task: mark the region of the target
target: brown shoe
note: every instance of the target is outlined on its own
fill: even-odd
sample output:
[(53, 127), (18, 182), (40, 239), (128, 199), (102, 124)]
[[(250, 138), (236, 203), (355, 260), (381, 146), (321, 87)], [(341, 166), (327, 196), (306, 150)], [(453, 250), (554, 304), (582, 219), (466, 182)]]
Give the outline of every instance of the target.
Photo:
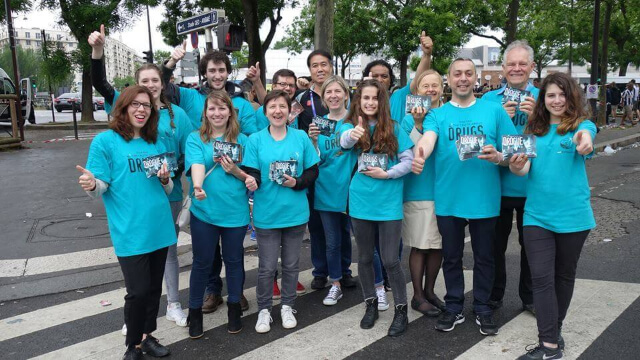
[(202, 312), (206, 314), (215, 312), (218, 308), (218, 306), (222, 305), (223, 304), (223, 300), (221, 296), (221, 295), (208, 294), (205, 298), (202, 308)]
[(241, 294), (240, 305), (241, 305), (241, 309), (242, 311), (246, 311), (249, 309), (249, 305), (248, 301), (244, 295), (245, 294)]

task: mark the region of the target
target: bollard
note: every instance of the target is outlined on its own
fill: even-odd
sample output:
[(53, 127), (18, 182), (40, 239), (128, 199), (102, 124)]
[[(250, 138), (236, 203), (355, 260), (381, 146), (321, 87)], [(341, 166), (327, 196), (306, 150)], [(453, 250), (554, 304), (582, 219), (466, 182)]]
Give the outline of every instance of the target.
[(75, 139), (78, 140), (78, 130), (76, 112), (76, 105), (75, 101), (73, 102), (72, 103), (72, 114), (74, 127), (74, 131)]

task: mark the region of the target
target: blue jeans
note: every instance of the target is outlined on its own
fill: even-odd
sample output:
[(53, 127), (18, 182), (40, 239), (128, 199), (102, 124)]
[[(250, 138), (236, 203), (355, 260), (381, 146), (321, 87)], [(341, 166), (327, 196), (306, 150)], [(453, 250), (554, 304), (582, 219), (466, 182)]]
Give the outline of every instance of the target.
[(312, 275), (315, 277), (319, 277), (326, 278), (329, 274), (327, 259), (327, 253), (325, 233), (319, 212), (313, 209), (313, 202), (311, 199), (310, 204), (310, 215), (308, 224), (308, 228), (310, 236), (311, 248), (311, 259), (313, 267)]
[(447, 311), (456, 314), (461, 313), (464, 308), (464, 281), (463, 264), (465, 229), (468, 221), (474, 260), (473, 271), (473, 292), (474, 300), (473, 304), (475, 313), (479, 315), (491, 315), (492, 311), (488, 304), (493, 286), (495, 269), (493, 249), (496, 233), (495, 228), (498, 217), (478, 219), (467, 219), (451, 216), (437, 216), (438, 228), (442, 236), (442, 247), (443, 261), (442, 267), (446, 288), (445, 302)]
[(339, 281), (343, 275), (351, 275), (350, 267), (352, 258), (352, 247), (349, 226), (349, 216), (340, 212), (318, 211), (324, 231), (324, 236), (326, 240), (326, 261), (328, 272), (330, 282)]
[(227, 228), (209, 224), (200, 220), (191, 213), (191, 226), (193, 261), (190, 279), (190, 291), (189, 308), (201, 308), (203, 304), (203, 298), (208, 281), (211, 274), (216, 248), (219, 248), (220, 238), (222, 251), (225, 266), (228, 291), (228, 303), (239, 303), (243, 285), (244, 262), (243, 257), (244, 253), (243, 242), (246, 231), (246, 226)]

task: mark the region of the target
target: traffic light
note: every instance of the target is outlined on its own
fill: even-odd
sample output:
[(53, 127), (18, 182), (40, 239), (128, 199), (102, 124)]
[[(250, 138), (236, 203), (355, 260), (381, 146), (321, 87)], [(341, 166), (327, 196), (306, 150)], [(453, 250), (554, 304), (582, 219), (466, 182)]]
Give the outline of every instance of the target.
[(240, 51), (242, 47), (242, 43), (245, 41), (245, 28), (241, 26), (235, 25), (228, 23), (223, 23), (218, 25), (217, 29), (218, 49), (224, 51), (228, 53), (235, 51)]
[(146, 63), (153, 63), (153, 53), (150, 49), (149, 51), (143, 51), (143, 55), (144, 54), (146, 55), (142, 58), (144, 59)]

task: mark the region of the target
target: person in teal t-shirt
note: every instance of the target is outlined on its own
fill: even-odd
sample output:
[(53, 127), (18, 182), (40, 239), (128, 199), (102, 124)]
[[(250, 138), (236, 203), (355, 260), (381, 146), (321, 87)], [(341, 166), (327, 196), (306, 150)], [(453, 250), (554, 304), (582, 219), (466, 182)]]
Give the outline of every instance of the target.
[[(154, 64), (144, 64), (136, 70), (135, 75), (136, 84), (145, 87), (152, 93), (154, 106), (159, 112), (159, 120), (157, 124), (158, 140), (165, 145), (166, 151), (174, 153), (179, 165), (179, 170), (174, 172), (173, 182), (174, 186), (169, 198), (176, 235), (180, 232), (175, 222), (182, 207), (183, 190), (181, 181), (186, 138), (193, 129), (188, 118), (182, 109), (170, 103), (162, 90), (162, 76), (160, 68)], [(105, 112), (110, 113), (120, 94), (108, 82), (106, 78), (104, 59), (104, 28), (101, 26), (101, 32), (93, 32), (88, 40), (92, 50), (91, 68), (93, 85), (96, 89), (105, 99)], [(167, 319), (173, 321), (179, 326), (186, 326), (187, 316), (183, 311), (179, 299), (179, 267), (177, 251), (177, 244), (169, 248), (165, 270), (165, 281), (167, 292)], [(127, 328), (123, 326), (123, 333)]]
[[(426, 159), (433, 154), (435, 158), (435, 205), (438, 228), (442, 236), (443, 270), (447, 292), (445, 299), (447, 308), (438, 321), (435, 329), (445, 332), (453, 330), (456, 325), (464, 322), (464, 278), (462, 262), (466, 224), (469, 224), (474, 260), (474, 282), (473, 287), (475, 319), (482, 335), (497, 335), (498, 326), (493, 322), (492, 311), (488, 304), (493, 282), (494, 269), (493, 248), (496, 221), (500, 210), (500, 174), (498, 165), (508, 166), (500, 152), (502, 136), (516, 134), (512, 121), (499, 104), (474, 98), (473, 89), (477, 77), (474, 63), (468, 59), (456, 59), (449, 67), (448, 80), (452, 90), (452, 100), (440, 107), (429, 112), (424, 125), (424, 135), (415, 149), (414, 174), (422, 171)], [(476, 142), (483, 144), (473, 158), (463, 160), (456, 147), (463, 135), (477, 135)]]
[[(411, 303), (413, 309), (431, 317), (438, 316), (444, 309), (444, 302), (438, 298), (434, 291), (435, 284), (442, 262), (442, 239), (437, 226), (434, 201), (435, 157), (430, 157), (425, 164), (426, 169), (419, 175), (410, 173), (404, 177), (403, 198), (403, 210), (402, 239), (411, 249), (409, 259), (409, 266), (414, 292)], [(414, 143), (418, 142), (422, 135), (425, 117), (428, 111), (440, 107), (443, 88), (443, 79), (435, 70), (427, 70), (417, 77), (413, 91), (414, 95), (429, 96), (431, 101), (431, 108), (415, 107), (403, 119), (401, 126), (410, 137)]]
[(358, 85), (345, 123), (340, 130), (340, 145), (345, 149), (354, 148), (358, 155), (358, 169), (355, 173), (349, 187), (348, 206), (358, 250), (358, 263), (359, 277), (366, 306), (365, 314), (360, 324), (361, 329), (371, 329), (378, 317), (378, 299), (374, 282), (374, 269), (373, 264), (376, 233), (379, 233), (380, 255), (388, 273), (393, 292), (395, 307), (394, 319), (387, 335), (394, 337), (405, 333), (408, 323), (406, 285), (399, 258), (399, 248), (403, 214), (402, 203), (403, 176), (410, 172), (412, 157), (411, 149), (413, 145), (409, 137), (390, 116), (387, 88), (376, 80), (364, 80)]
[[(86, 168), (76, 167), (82, 173), (78, 182), (91, 197), (103, 197), (111, 238), (124, 278), (127, 293), (125, 297), (124, 316), (127, 328), (126, 340), (127, 350), (124, 356), (142, 356), (142, 351), (159, 356), (169, 355), (169, 350), (160, 344), (151, 334), (155, 329), (162, 289), (162, 281), (168, 248), (178, 242), (172, 223), (168, 195), (173, 185), (166, 164), (154, 175), (146, 176), (145, 158), (163, 154), (166, 150), (163, 144), (157, 140), (158, 113), (152, 102), (153, 96), (149, 90), (140, 86), (131, 86), (124, 91), (116, 104), (109, 130), (97, 135), (91, 143)], [(146, 336), (143, 341), (143, 332)]]
[(597, 130), (594, 124), (586, 119), (582, 92), (573, 78), (563, 73), (555, 73), (547, 76), (541, 85), (540, 97), (529, 120), (525, 133), (536, 135), (537, 147), (537, 156), (529, 160), (526, 155), (513, 156), (509, 169), (518, 175), (529, 174), (524, 217), (524, 243), (533, 280), (533, 301), (536, 311), (539, 345), (517, 359), (523, 360), (547, 358), (552, 359), (561, 359), (564, 342), (560, 332), (573, 294), (577, 265), (583, 245), (591, 229), (596, 226), (590, 202), (590, 194), (585, 161), (593, 152), (593, 144)]
[[(490, 306), (494, 309), (501, 308), (506, 286), (506, 251), (512, 229), (514, 213), (516, 213), (516, 222), (518, 233), (518, 241), (521, 247), (520, 256), (520, 264), (519, 293), (523, 309), (535, 314), (535, 310), (533, 306), (533, 296), (531, 288), (531, 276), (526, 254), (523, 243), (523, 216), (526, 197), (526, 176), (520, 177), (515, 175), (505, 167), (500, 167), (501, 181), (501, 196), (500, 215), (497, 222), (496, 231), (496, 242), (494, 247), (495, 269), (494, 283), (490, 299)], [(531, 73), (535, 65), (533, 61), (534, 51), (525, 41), (518, 40), (509, 44), (503, 55), (503, 75), (506, 80), (506, 86), (485, 94), (481, 99), (492, 101), (501, 104), (512, 120), (518, 134), (523, 134), (528, 118), (532, 112), (539, 94), (539, 90), (528, 82)], [(526, 91), (531, 93), (520, 101), (516, 101), (505, 99), (505, 92), (508, 88), (509, 92), (513, 89)]]
[(254, 195), (253, 217), (257, 235), (259, 264), (257, 290), (257, 296), (259, 312), (255, 329), (259, 333), (267, 333), (270, 329), (273, 288), (273, 281), (277, 267), (279, 255), (282, 260), (281, 315), (283, 327), (289, 329), (297, 326), (293, 308), (296, 296), (296, 286), (298, 278), (298, 267), (302, 240), (309, 217), (309, 208), (306, 196), (306, 189), (313, 184), (318, 175), (318, 166), (319, 158), (313, 145), (307, 134), (303, 131), (291, 128), (286, 125), (291, 105), (291, 101), (286, 93), (280, 90), (273, 90), (264, 98), (264, 110), (270, 122), (270, 126), (254, 134), (249, 138), (243, 163), (245, 171), (255, 179), (258, 187)]
[(221, 239), (222, 258), (225, 264), (228, 293), (228, 332), (237, 333), (242, 330), (241, 316), (242, 311), (240, 302), (244, 279), (243, 242), (250, 219), (246, 183), (255, 181), (239, 168), (248, 139), (241, 131), (232, 103), (225, 91), (211, 91), (207, 97), (203, 122), (199, 131), (191, 134), (188, 139), (185, 167), (193, 194), (190, 225), (192, 237), (193, 257), (193, 266), (190, 278), (189, 322), (189, 334), (192, 339), (203, 336), (203, 317), (202, 308), (205, 291), (213, 266), (215, 255)]
[(349, 228), (349, 218), (345, 213), (347, 206), (347, 196), (353, 170), (357, 160), (354, 151), (344, 150), (340, 147), (339, 129), (342, 125), (347, 114), (347, 108), (349, 101), (348, 86), (342, 77), (332, 75), (324, 81), (321, 90), (321, 94), (324, 106), (329, 109), (329, 113), (323, 117), (327, 122), (329, 134), (321, 133), (318, 126), (312, 122), (309, 127), (309, 136), (320, 153), (319, 175), (315, 183), (314, 206), (319, 215), (324, 233), (324, 237), (319, 237), (320, 244), (316, 245), (319, 254), (314, 254), (312, 258), (316, 257), (314, 264), (315, 271), (320, 270), (315, 266), (320, 263), (327, 273), (332, 286), (322, 303), (328, 306), (335, 305), (342, 297), (342, 287), (355, 287), (356, 283), (351, 277), (351, 238)]

